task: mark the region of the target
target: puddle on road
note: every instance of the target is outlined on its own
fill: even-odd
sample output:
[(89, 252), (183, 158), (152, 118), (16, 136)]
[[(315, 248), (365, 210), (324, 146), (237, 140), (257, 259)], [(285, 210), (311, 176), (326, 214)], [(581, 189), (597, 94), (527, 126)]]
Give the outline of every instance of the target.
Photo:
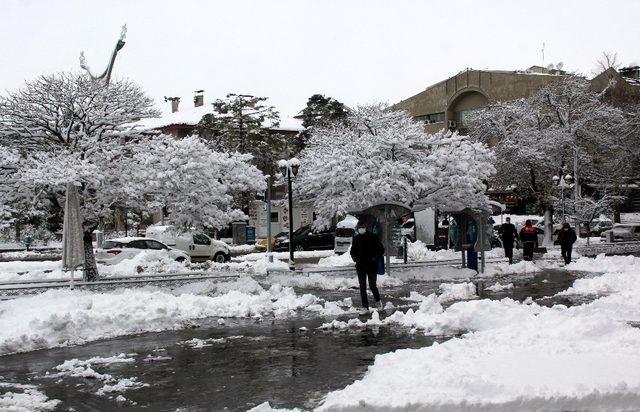
[[(58, 409), (93, 410), (132, 410), (175, 411), (246, 410), (267, 400), (275, 407), (293, 407), (314, 408), (327, 392), (342, 388), (363, 376), (368, 366), (373, 363), (375, 355), (405, 348), (420, 348), (448, 338), (427, 337), (420, 334), (409, 334), (407, 329), (384, 327), (343, 332), (317, 330), (318, 326), (334, 318), (318, 318), (306, 313), (293, 318), (280, 320), (265, 318), (261, 321), (227, 319), (224, 326), (217, 325), (217, 318), (197, 322), (200, 328), (129, 336), (74, 347), (45, 350), (1, 357), (0, 374), (7, 381), (37, 384), (49, 398), (63, 401)], [(121, 402), (94, 394), (103, 383), (79, 378), (52, 379), (43, 377), (47, 371), (53, 374), (55, 366), (73, 358), (86, 359), (96, 356), (110, 356), (120, 353), (136, 353), (134, 364), (93, 367), (99, 373), (108, 373), (118, 378), (133, 377), (151, 386), (121, 393), (128, 401)], [(500, 299), (507, 296), (521, 301), (530, 296), (535, 299), (553, 295), (570, 286), (577, 275), (560, 270), (546, 270), (525, 279), (501, 277), (500, 284), (513, 283), (515, 288), (499, 292), (480, 290), (481, 298)], [(383, 290), (383, 297), (397, 305), (410, 303), (399, 298), (413, 290), (426, 295), (437, 290), (440, 282), (410, 283), (396, 288)], [(305, 290), (301, 291), (334, 301), (351, 296), (357, 303), (357, 290), (337, 291)], [(183, 342), (194, 338), (208, 340), (207, 346), (193, 347)], [(172, 359), (149, 362), (144, 360), (149, 354)], [(544, 303), (566, 303), (553, 298)]]

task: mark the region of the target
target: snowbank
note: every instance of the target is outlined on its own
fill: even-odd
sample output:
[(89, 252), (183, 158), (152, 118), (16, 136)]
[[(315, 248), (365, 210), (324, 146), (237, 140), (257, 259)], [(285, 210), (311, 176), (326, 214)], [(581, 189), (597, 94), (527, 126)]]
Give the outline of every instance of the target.
[[(248, 292), (233, 289), (233, 282), (229, 286), (229, 290), (214, 296), (204, 296), (185, 294), (176, 295), (160, 289), (149, 288), (128, 290), (124, 289), (101, 293), (95, 293), (88, 291), (52, 290), (39, 295), (0, 302), (0, 355), (46, 348), (86, 343), (93, 340), (143, 332), (183, 328), (195, 319), (210, 317), (253, 317), (260, 318), (264, 316), (284, 317), (298, 310), (308, 310), (329, 315), (340, 314), (333, 305), (318, 305), (319, 299), (310, 294), (297, 295), (292, 288), (273, 285), (267, 290), (255, 285), (254, 280), (239, 280), (245, 285)], [(200, 287), (207, 288), (204, 282)]]
[(347, 252), (339, 255), (335, 254), (327, 257), (321, 258), (316, 266), (323, 267), (335, 267), (350, 266), (354, 265), (354, 261), (351, 257), (349, 250)]
[(550, 308), (538, 305), (528, 300), (522, 303), (508, 299), (498, 301), (478, 300), (455, 303), (445, 310), (434, 294), (427, 297), (416, 311), (396, 312), (383, 321), (417, 329), (428, 335), (465, 335), (421, 349), (403, 350), (378, 356), (364, 378), (340, 390), (328, 394), (320, 410), (342, 410), (346, 408), (373, 410), (397, 408), (405, 410), (449, 410), (472, 409), (495, 410), (634, 409), (640, 400), (640, 355), (640, 329), (630, 326), (629, 322), (640, 322), (640, 270), (640, 266), (633, 267), (632, 259), (613, 257), (605, 263), (619, 270), (598, 278), (577, 280), (572, 293), (600, 293), (605, 289), (609, 294), (590, 303), (568, 308), (560, 304)]
[[(359, 287), (358, 278), (354, 275), (349, 277), (345, 277), (332, 275), (325, 275), (318, 273), (311, 273), (307, 275), (303, 274), (296, 274), (295, 276), (287, 275), (272, 274), (266, 279), (270, 282), (280, 284), (284, 286), (303, 288), (308, 288), (326, 290), (346, 290)], [(384, 275), (377, 275), (377, 285), (380, 287), (396, 287), (405, 284), (400, 278)]]
[(55, 399), (51, 400), (43, 393), (39, 391), (35, 385), (22, 384), (7, 382), (0, 382), (0, 392), (7, 391), (0, 395), (0, 410), (7, 411), (23, 412), (40, 411), (53, 411), (61, 401)]

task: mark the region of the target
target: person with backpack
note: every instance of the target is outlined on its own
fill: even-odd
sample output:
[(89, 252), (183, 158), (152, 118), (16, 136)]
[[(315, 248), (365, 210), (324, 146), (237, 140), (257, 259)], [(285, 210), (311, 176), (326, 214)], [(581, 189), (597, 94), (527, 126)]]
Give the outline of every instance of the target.
[(365, 220), (359, 220), (357, 226), (350, 252), (352, 258), (356, 265), (356, 269), (358, 277), (362, 308), (359, 314), (364, 315), (369, 314), (369, 304), (366, 287), (368, 282), (376, 304), (376, 308), (382, 309), (382, 305), (379, 292), (376, 284), (378, 269), (378, 261), (384, 254), (384, 247), (377, 235), (367, 230)]
[(523, 260), (530, 261), (533, 259), (533, 253), (535, 246), (537, 243), (537, 233), (536, 229), (532, 225), (531, 220), (526, 220), (525, 225), (520, 231), (519, 237), (522, 244), (523, 250)]

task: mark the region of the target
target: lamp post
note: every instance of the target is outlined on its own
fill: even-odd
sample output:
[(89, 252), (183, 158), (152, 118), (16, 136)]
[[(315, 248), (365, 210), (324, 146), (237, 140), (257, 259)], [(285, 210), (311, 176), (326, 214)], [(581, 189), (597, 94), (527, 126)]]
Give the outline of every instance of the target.
[(278, 165), (283, 175), (287, 179), (288, 197), (289, 219), (289, 267), (291, 271), (295, 270), (293, 240), (293, 212), (292, 189), (292, 178), (297, 175), (300, 165), (300, 161), (295, 157), (288, 160), (279, 160)]
[(571, 182), (574, 178), (569, 174), (565, 175), (567, 176), (562, 176), (558, 177), (557, 175), (552, 177), (552, 181), (557, 188), (561, 190), (562, 208), (562, 222), (565, 223), (565, 201), (564, 190), (567, 189), (572, 188)]
[(266, 218), (267, 226), (267, 232), (266, 253), (269, 262), (273, 262), (273, 257), (271, 251), (271, 176), (266, 174), (267, 186), (266, 194), (267, 212), (267, 220)]

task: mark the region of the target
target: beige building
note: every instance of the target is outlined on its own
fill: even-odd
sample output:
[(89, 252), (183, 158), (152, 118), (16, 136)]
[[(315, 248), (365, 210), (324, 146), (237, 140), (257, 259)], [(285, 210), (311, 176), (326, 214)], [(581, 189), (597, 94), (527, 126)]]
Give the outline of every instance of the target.
[(453, 129), (463, 129), (466, 115), (469, 111), (483, 107), (492, 102), (513, 100), (530, 96), (545, 85), (567, 74), (560, 69), (549, 69), (538, 66), (533, 66), (525, 71), (489, 71), (468, 69), (454, 76), (428, 87), (427, 89), (394, 105), (393, 108), (407, 111), (418, 120), (424, 121), (427, 132), (435, 132), (443, 128)]

